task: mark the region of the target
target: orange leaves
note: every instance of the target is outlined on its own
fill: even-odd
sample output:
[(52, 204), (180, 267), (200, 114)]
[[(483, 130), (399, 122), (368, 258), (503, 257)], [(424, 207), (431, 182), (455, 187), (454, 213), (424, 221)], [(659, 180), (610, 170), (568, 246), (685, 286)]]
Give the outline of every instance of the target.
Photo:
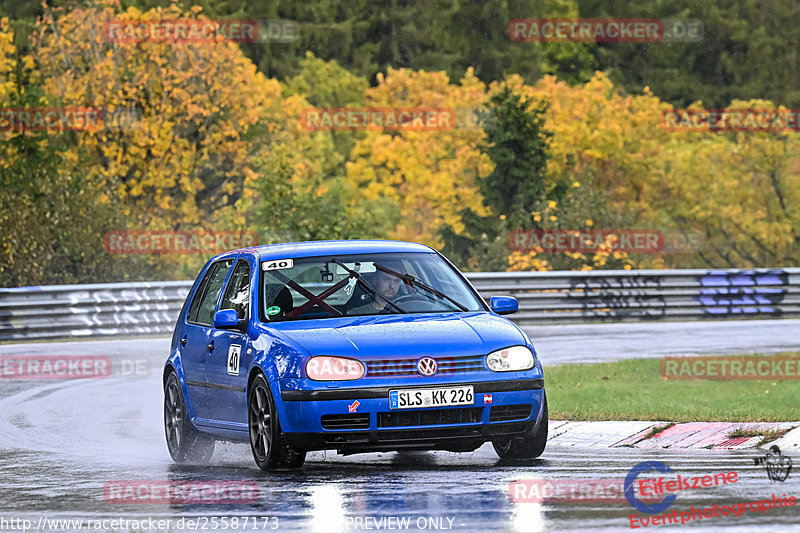
[[(76, 148), (94, 159), (80, 171), (106, 176), (109, 196), (116, 195), (131, 202), (138, 216), (169, 221), (173, 224), (205, 222), (212, 223), (221, 210), (232, 209), (232, 197), (243, 193), (244, 176), (252, 176), (253, 147), (264, 150), (268, 143), (243, 140), (251, 129), (263, 121), (274, 119), (274, 108), (280, 97), (280, 86), (276, 81), (266, 79), (232, 42), (175, 42), (151, 43), (109, 42), (102, 34), (103, 25), (111, 19), (160, 20), (196, 15), (182, 12), (176, 4), (143, 12), (132, 7), (122, 14), (116, 2), (105, 2), (102, 8), (74, 9), (42, 24), (34, 48), (49, 93), (55, 95), (62, 105), (91, 105), (112, 112), (122, 109), (134, 109), (141, 118), (135, 127), (78, 136)], [(207, 198), (201, 205), (194, 200), (199, 193)]]
[[(347, 180), (355, 192), (350, 199), (351, 210), (358, 209), (359, 199), (387, 198), (397, 203), (404, 219), (388, 237), (422, 242), (437, 246), (441, 245), (436, 231), (444, 224), (448, 224), (458, 232), (463, 230), (459, 212), (468, 206), (482, 215), (486, 214), (476, 183), (477, 176), (487, 174), (491, 169), (491, 162), (479, 153), (476, 145), (484, 137), (483, 130), (462, 128), (463, 124), (454, 124), (454, 128), (438, 131), (368, 132), (356, 143), (347, 166)], [(485, 100), (485, 87), (469, 70), (459, 85), (451, 84), (445, 74), (390, 69), (387, 75), (378, 77), (379, 85), (366, 91), (367, 104), (377, 107), (411, 108), (417, 107), (455, 109), (482, 106)]]

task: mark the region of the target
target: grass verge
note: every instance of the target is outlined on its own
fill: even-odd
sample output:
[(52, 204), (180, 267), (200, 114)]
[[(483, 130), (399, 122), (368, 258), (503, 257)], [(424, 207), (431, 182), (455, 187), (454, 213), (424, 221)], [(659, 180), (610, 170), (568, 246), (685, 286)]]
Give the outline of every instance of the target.
[(763, 445), (778, 439), (782, 437), (793, 428), (777, 429), (758, 429), (736, 428), (728, 434), (728, 438), (753, 437), (761, 436), (762, 438), (758, 445), (759, 446), (763, 446)]
[[(770, 381), (708, 381), (666, 380), (660, 376), (660, 359), (635, 359), (615, 362), (585, 365), (573, 364), (545, 368), (545, 379), (550, 417), (555, 420), (655, 420), (676, 422), (713, 421), (755, 422), (764, 421), (800, 421), (797, 399), (800, 395), (800, 380)], [(800, 352), (790, 352), (778, 355), (800, 356)]]

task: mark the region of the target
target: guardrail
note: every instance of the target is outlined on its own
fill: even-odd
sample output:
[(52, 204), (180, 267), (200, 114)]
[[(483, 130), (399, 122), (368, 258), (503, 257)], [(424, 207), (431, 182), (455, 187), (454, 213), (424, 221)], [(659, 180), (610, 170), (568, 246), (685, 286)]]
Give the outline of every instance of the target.
[[(773, 269), (589, 271), (470, 273), (466, 276), (485, 298), (494, 295), (511, 295), (519, 299), (520, 311), (508, 317), (522, 325), (578, 322), (682, 320), (800, 317), (800, 268), (777, 268)], [(176, 281), (30, 287), (0, 289), (0, 341), (117, 336), (170, 335), (192, 281)]]

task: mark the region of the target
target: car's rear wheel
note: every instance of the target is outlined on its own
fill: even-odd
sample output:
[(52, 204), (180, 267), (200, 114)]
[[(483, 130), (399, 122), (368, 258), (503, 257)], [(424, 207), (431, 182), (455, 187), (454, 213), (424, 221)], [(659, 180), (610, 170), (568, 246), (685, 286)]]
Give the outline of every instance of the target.
[(491, 441), (496, 452), (501, 459), (534, 459), (538, 457), (543, 453), (547, 443), (548, 427), (549, 426), (547, 400), (546, 395), (544, 395), (544, 403), (542, 416), (533, 426), (530, 431), (522, 437), (500, 438)]
[(177, 376), (174, 372), (171, 372), (165, 384), (164, 393), (164, 412), (165, 434), (169, 453), (174, 461), (180, 463), (196, 463), (205, 464), (210, 460), (214, 452), (215, 438), (202, 434), (192, 427)]
[(251, 448), (255, 462), (263, 470), (300, 468), (305, 461), (306, 453), (295, 450), (289, 446), (282, 431), (270, 390), (263, 376), (259, 375), (254, 380), (251, 386), (248, 401), (248, 422)]

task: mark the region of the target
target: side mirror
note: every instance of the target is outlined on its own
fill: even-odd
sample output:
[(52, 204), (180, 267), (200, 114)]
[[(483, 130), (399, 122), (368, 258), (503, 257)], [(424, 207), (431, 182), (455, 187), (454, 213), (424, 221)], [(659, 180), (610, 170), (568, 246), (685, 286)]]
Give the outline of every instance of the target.
[(500, 315), (505, 315), (512, 314), (518, 311), (518, 303), (517, 298), (505, 296), (493, 296), (490, 300), (490, 308), (496, 313)]
[(213, 327), (220, 329), (238, 329), (240, 322), (236, 310), (232, 309), (226, 309), (215, 312), (213, 323)]

